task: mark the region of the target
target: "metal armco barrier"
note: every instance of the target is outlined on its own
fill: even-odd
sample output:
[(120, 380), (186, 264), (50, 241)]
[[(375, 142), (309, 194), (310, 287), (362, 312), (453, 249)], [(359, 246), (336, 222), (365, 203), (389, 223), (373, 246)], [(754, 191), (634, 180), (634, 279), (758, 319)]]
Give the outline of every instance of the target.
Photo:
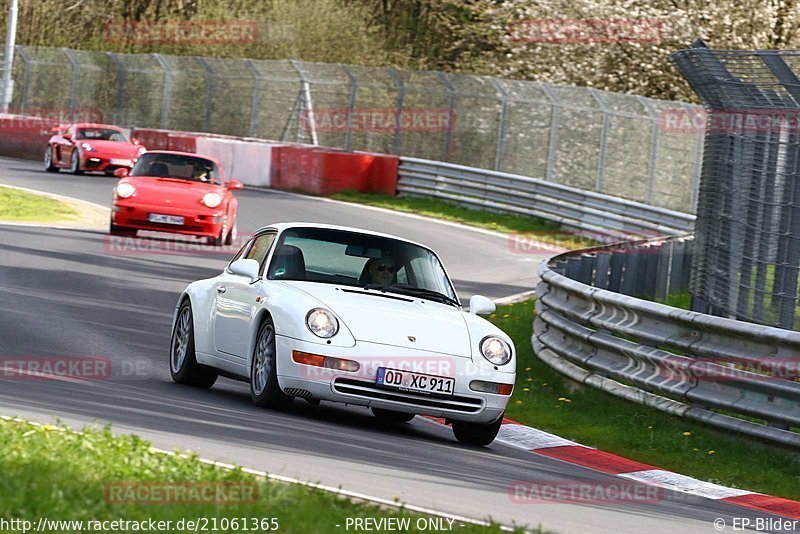
[(579, 382), (644, 405), (726, 429), (800, 448), (800, 384), (797, 380), (800, 357), (800, 333), (692, 312), (637, 298), (646, 293), (663, 295), (685, 286), (693, 237), (686, 236), (564, 253), (540, 264), (541, 281), (537, 288), (537, 312), (532, 343), (537, 356), (559, 372)]
[(620, 239), (636, 236), (668, 236), (684, 234), (692, 230), (696, 216), (525, 176), (401, 156), (397, 188), (399, 194), (438, 198), (470, 207), (533, 216), (561, 224), (564, 228), (577, 231), (585, 231)]

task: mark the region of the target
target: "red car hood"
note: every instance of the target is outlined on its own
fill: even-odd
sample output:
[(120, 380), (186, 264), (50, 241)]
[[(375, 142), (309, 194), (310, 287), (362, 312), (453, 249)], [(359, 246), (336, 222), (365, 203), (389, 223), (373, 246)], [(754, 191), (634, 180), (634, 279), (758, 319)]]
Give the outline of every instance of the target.
[(217, 185), (193, 181), (167, 178), (143, 177), (137, 176), (124, 179), (136, 188), (136, 194), (133, 198), (134, 202), (152, 205), (162, 205), (174, 207), (211, 209), (200, 203), (203, 196), (209, 193), (216, 193), (225, 199), (225, 189)]
[[(140, 145), (135, 145), (131, 143), (127, 143), (115, 141), (99, 140), (80, 140), (79, 143), (88, 143), (93, 147), (98, 155), (104, 155), (110, 157), (132, 159), (137, 157)], [(90, 151), (88, 154), (92, 154)]]

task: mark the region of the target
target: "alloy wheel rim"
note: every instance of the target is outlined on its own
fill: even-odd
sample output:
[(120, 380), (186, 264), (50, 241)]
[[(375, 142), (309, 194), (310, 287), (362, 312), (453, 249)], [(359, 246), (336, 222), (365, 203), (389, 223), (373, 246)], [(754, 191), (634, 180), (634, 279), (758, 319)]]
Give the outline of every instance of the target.
[(76, 172), (78, 168), (78, 159), (77, 152), (73, 151), (71, 158), (71, 170), (72, 172)]
[(184, 364), (188, 350), (188, 346), (191, 333), (191, 311), (187, 306), (181, 313), (178, 319), (175, 330), (175, 337), (173, 343), (172, 360), (172, 368), (174, 372), (179, 372)]
[(255, 351), (255, 355), (253, 369), (253, 390), (256, 395), (262, 394), (266, 387), (269, 376), (271, 372), (273, 353), (274, 330), (271, 325), (266, 325), (259, 336)]
[(44, 159), (44, 164), (46, 168), (50, 167), (52, 162), (51, 159), (51, 149), (48, 147), (45, 152)]

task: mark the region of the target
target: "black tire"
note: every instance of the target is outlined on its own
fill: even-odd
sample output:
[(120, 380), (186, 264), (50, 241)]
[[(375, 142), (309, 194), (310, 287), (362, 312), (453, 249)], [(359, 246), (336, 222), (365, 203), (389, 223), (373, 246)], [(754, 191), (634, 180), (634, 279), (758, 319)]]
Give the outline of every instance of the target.
[(258, 330), (252, 357), (250, 373), (250, 388), (251, 398), (254, 404), (261, 407), (274, 408), (284, 407), (290, 399), (280, 388), (278, 383), (276, 366), (277, 358), (275, 339), (275, 329), (271, 317), (267, 316), (262, 320)]
[(70, 172), (76, 175), (80, 175), (84, 173), (84, 171), (80, 169), (79, 157), (77, 149), (73, 149), (70, 161)]
[(128, 228), (121, 227), (114, 224), (112, 219), (109, 224), (109, 234), (114, 236), (127, 237), (135, 237), (137, 233), (137, 230)]
[(46, 172), (57, 173), (61, 170), (53, 165), (52, 154), (52, 148), (49, 144), (45, 150), (44, 157), (44, 161), (43, 161)]
[(460, 421), (453, 421), (452, 426), (453, 432), (457, 440), (462, 443), (475, 446), (486, 446), (492, 443), (496, 437), (502, 424), (502, 415), (497, 421), (488, 424), (484, 424)]
[(373, 415), (379, 420), (392, 423), (406, 423), (411, 421), (415, 416), (415, 414), (377, 408), (371, 408)]
[[(169, 361), (172, 380), (177, 383), (208, 389), (214, 384), (218, 377), (217, 373), (210, 369), (197, 363), (195, 355), (195, 349), (192, 308), (190, 302), (187, 300), (182, 303), (172, 332)], [(179, 349), (185, 343), (185, 352), (181, 360)], [(185, 335), (183, 341), (179, 340), (179, 335)]]
[(224, 228), (222, 228), (218, 236), (214, 237), (207, 237), (207, 244), (213, 246), (217, 247), (221, 247), (225, 241)]
[(224, 245), (229, 246), (233, 245), (238, 233), (236, 222), (234, 222), (233, 226), (226, 236), (224, 241)]

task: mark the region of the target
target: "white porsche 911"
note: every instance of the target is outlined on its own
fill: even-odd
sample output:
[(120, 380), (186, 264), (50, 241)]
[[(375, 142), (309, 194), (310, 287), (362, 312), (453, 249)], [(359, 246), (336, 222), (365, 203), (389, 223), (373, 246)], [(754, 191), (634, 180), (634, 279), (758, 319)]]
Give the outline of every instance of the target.
[(219, 276), (191, 283), (180, 296), (175, 312), (170, 350), (170, 369), (174, 382), (210, 388), (219, 375), (249, 382), (252, 399), (259, 406), (277, 407), (298, 396), (315, 404), (321, 400), (368, 406), (376, 417), (397, 422), (408, 422), (417, 414), (446, 418), (459, 442), (487, 446), (498, 433), (516, 376), (516, 353), (510, 337), (477, 314), (493, 313), (496, 307), (488, 298), (477, 295), (470, 298), (469, 313), (463, 310), (451, 282), (436, 254), (425, 246), (393, 236), (344, 227), (302, 223), (282, 223), (262, 228), (248, 241)]

